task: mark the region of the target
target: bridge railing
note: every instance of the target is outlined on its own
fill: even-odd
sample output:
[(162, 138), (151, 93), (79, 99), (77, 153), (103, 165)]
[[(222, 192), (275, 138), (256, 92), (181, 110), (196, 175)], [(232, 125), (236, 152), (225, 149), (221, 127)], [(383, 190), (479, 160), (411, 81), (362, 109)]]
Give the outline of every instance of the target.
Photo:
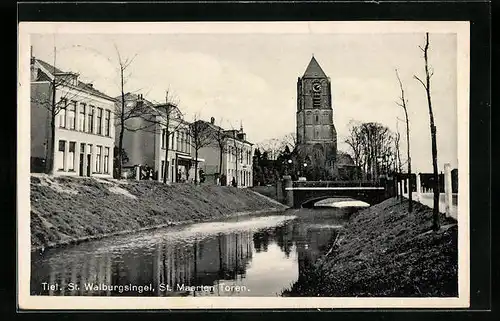
[(366, 181), (357, 180), (357, 181), (293, 181), (293, 187), (384, 187), (384, 184), (380, 182)]

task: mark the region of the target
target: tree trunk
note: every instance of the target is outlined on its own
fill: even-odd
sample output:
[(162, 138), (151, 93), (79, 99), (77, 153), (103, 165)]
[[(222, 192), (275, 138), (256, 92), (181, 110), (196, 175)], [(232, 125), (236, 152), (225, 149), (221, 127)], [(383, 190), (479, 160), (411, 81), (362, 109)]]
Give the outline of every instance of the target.
[(54, 166), (55, 143), (55, 120), (56, 116), (54, 111), (51, 111), (51, 123), (50, 121), (51, 129), (51, 136), (49, 140), (48, 141), (48, 149), (46, 155), (47, 162), (46, 163), (46, 171), (49, 175), (53, 175), (55, 171)]
[[(401, 175), (400, 176), (400, 181), (399, 188), (400, 194), (399, 192), (400, 203), (404, 202), (403, 201), (403, 182), (401, 178)], [(401, 172), (399, 173), (401, 174)]]
[(123, 150), (123, 143), (125, 116), (125, 99), (124, 88), (123, 67), (121, 70), (121, 102), (120, 123), (119, 143), (118, 154), (119, 158), (118, 163), (117, 179), (121, 179), (122, 177), (122, 164), (123, 154), (122, 156)]
[[(434, 125), (433, 117), (432, 122), (431, 128), (432, 144), (433, 166), (434, 187), (433, 194), (433, 230), (439, 230), (440, 228), (439, 203), (440, 192), (439, 189), (439, 180), (437, 160), (437, 153), (436, 132), (436, 128)], [(429, 104), (430, 102), (430, 96), (429, 98)]]
[(163, 183), (166, 184), (168, 179), (168, 159), (169, 139), (170, 133), (169, 129), (170, 113), (168, 105), (168, 100), (167, 98), (166, 105), (167, 103), (166, 109), (167, 117), (165, 133), (165, 155), (163, 179)]
[(238, 180), (239, 176), (238, 169), (238, 164), (239, 160), (238, 158), (239, 154), (237, 146), (235, 149), (236, 153), (236, 177), (235, 181), (236, 183), (236, 187), (238, 187)]
[(412, 193), (412, 178), (411, 165), (410, 144), (410, 133), (408, 115), (407, 110), (408, 109), (404, 108), (406, 121), (407, 137), (407, 147), (408, 167), (408, 198), (409, 202), (408, 209), (409, 213), (412, 213), (413, 208)]
[(168, 167), (169, 161), (168, 156), (169, 136), (170, 134), (168, 130), (166, 130), (165, 139), (165, 155), (163, 179), (163, 183), (166, 184), (168, 179)]
[(56, 81), (54, 75), (51, 85), (52, 92), (51, 93), (51, 107), (50, 111), (51, 123), (50, 122), (51, 130), (51, 136), (48, 142), (48, 149), (46, 155), (46, 173), (53, 175), (55, 171), (54, 166), (55, 166), (54, 162), (55, 154), (55, 121), (57, 113), (56, 112)]
[(196, 148), (195, 149), (195, 183), (197, 186), (198, 182), (198, 150), (200, 149)]
[(219, 145), (219, 170), (218, 168), (219, 174), (219, 180), (220, 182), (220, 178), (222, 175), (222, 164), (223, 150), (223, 146), (221, 145)]

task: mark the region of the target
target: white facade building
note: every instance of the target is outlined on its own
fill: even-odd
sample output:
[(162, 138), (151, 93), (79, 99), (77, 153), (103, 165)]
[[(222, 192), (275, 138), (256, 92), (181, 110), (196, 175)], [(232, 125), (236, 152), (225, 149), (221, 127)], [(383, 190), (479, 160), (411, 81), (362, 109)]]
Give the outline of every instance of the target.
[[(43, 61), (32, 58), (31, 63), (31, 149), (32, 171), (41, 171), (49, 157), (54, 160), (54, 175), (86, 176), (111, 176), (113, 172), (114, 126), (114, 99), (97, 90), (90, 84), (84, 83), (78, 80), (78, 73), (64, 72)], [(53, 92), (52, 87), (55, 76), (55, 99), (58, 112), (55, 119), (55, 144), (53, 154), (49, 155), (48, 145), (51, 138), (51, 104)]]

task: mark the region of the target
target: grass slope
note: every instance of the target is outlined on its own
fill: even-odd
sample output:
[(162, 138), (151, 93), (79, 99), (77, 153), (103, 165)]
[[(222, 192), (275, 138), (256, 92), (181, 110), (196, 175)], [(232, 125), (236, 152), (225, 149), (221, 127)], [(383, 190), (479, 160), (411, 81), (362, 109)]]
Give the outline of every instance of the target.
[(442, 218), (442, 229), (436, 232), (431, 230), (432, 218), (432, 209), (415, 202), (412, 215), (407, 212), (408, 200), (402, 202), (393, 198), (361, 211), (354, 215), (346, 226), (344, 234), (337, 239), (330, 252), (323, 256), (309, 272), (306, 282), (295, 283), (290, 290), (284, 292), (284, 296), (381, 296), (398, 297), (458, 296), (457, 224), (455, 220)]
[(64, 177), (50, 177), (45, 175), (31, 176), (31, 243), (33, 248), (69, 243), (133, 230), (220, 218), (242, 212), (270, 209), (284, 209), (280, 205), (249, 190), (230, 187), (210, 186), (197, 186), (185, 184), (166, 185), (153, 181), (129, 181), (121, 182), (112, 180)]

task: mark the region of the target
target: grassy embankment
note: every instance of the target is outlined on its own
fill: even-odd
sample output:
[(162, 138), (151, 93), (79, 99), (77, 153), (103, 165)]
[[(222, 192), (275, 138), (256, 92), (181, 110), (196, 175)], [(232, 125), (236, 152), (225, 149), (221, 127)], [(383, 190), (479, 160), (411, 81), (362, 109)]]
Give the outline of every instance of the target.
[(72, 243), (123, 233), (151, 228), (203, 221), (262, 211), (283, 210), (285, 206), (247, 189), (239, 189), (231, 187), (209, 186), (196, 186), (188, 184), (178, 184), (166, 185), (153, 181), (118, 181), (114, 180), (62, 177), (51, 177), (44, 175), (31, 176), (31, 244), (33, 250), (40, 248)]
[(436, 232), (431, 230), (432, 218), (432, 210), (428, 207), (415, 202), (412, 215), (407, 212), (408, 203), (407, 199), (401, 204), (399, 200), (392, 198), (381, 203), (360, 211), (352, 216), (343, 233), (334, 241), (330, 251), (317, 261), (308, 273), (307, 281), (296, 283), (282, 294), (286, 296), (361, 296), (415, 297), (442, 296), (450, 297), (458, 296), (457, 260), (457, 225), (455, 220), (442, 218), (442, 229)]

